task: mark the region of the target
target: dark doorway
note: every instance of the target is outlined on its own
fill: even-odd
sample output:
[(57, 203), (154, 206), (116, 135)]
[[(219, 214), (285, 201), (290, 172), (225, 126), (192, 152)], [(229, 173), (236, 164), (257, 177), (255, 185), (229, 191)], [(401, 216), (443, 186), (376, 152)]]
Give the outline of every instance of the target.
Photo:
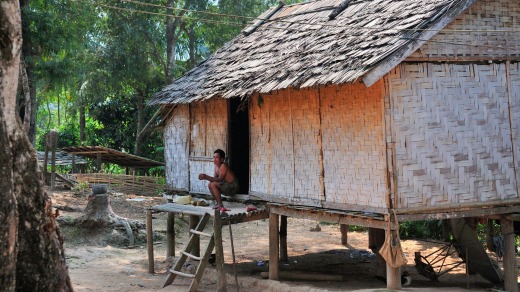
[(249, 117), (247, 101), (243, 101), (237, 98), (231, 98), (229, 104), (229, 144), (228, 148), (229, 156), (229, 162), (231, 167), (238, 179), (240, 187), (239, 194), (248, 194), (249, 190)]

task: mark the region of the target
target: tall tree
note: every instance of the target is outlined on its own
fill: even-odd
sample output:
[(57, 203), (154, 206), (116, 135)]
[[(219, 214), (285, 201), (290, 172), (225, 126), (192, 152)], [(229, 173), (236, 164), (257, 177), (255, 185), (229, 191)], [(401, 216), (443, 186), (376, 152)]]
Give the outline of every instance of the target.
[(22, 39), (20, 13), (18, 0), (2, 0), (0, 7), (0, 167), (0, 233), (0, 288), (4, 291), (72, 291), (65, 260), (61, 238), (52, 211), (49, 197), (44, 190), (38, 174), (36, 154), (22, 127), (21, 121), (16, 111), (16, 98), (20, 61), (20, 54)]

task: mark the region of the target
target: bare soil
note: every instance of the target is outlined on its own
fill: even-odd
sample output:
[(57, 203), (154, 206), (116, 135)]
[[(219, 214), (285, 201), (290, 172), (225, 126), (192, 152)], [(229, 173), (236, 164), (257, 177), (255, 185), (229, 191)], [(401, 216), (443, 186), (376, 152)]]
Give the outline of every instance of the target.
[[(288, 218), (288, 247), (289, 261), (281, 264), (281, 271), (293, 271), (343, 276), (343, 281), (334, 282), (312, 281), (274, 281), (262, 279), (260, 273), (268, 270), (269, 247), (268, 238), (268, 220), (245, 223), (232, 226), (233, 240), (236, 258), (239, 291), (385, 291), (386, 284), (375, 278), (375, 256), (368, 248), (368, 232), (348, 232), (348, 245), (341, 245), (339, 225), (320, 224), (321, 231), (317, 232), (309, 231), (317, 225), (317, 221)], [(148, 261), (146, 244), (143, 239), (136, 241), (136, 245), (129, 247), (118, 245), (106, 239), (116, 232), (94, 230), (86, 231), (63, 226), (65, 251), (73, 286), (76, 291), (151, 291), (160, 290), (167, 274), (167, 269), (175, 262), (175, 258), (166, 258), (166, 243), (162, 236), (166, 231), (166, 213), (154, 214), (153, 228), (156, 235), (154, 241), (155, 263), (155, 274), (148, 274)], [(465, 275), (465, 264), (442, 276), (439, 282), (432, 282), (417, 273), (413, 262), (414, 251), (420, 251), (424, 255), (439, 249), (441, 245), (436, 243), (414, 240), (403, 240), (402, 244), (409, 263), (402, 269), (409, 272), (413, 280), (411, 285), (403, 289), (407, 291), (428, 291), (442, 289), (446, 291), (464, 291), (468, 288), (472, 290), (489, 291), (493, 286), (478, 275)], [(155, 205), (166, 203), (166, 199), (159, 197), (141, 197), (130, 194), (112, 194), (110, 202), (115, 213), (122, 217), (145, 222), (146, 208)], [(77, 218), (88, 202), (86, 196), (76, 196), (65, 190), (52, 191), (53, 206), (60, 208), (62, 218)], [(228, 291), (237, 291), (233, 270), (233, 261), (228, 227), (224, 227), (223, 232), (225, 263)], [(176, 256), (183, 249), (188, 239), (187, 225), (188, 217), (178, 217), (176, 221)], [(216, 291), (216, 269), (209, 264), (198, 290), (203, 291)], [(178, 277), (173, 284), (162, 289), (166, 291), (187, 291), (190, 283), (188, 279)], [(460, 261), (459, 257), (445, 259), (447, 264)], [(186, 268), (194, 269), (196, 262)]]

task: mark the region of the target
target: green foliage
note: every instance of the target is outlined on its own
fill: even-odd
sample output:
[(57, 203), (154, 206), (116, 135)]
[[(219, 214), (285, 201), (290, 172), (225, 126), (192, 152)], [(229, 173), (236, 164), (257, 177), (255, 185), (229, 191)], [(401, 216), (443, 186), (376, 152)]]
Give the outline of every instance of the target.
[(444, 234), (443, 233), (443, 225), (442, 221), (436, 220), (430, 221), (416, 221), (404, 222), (399, 224), (400, 234), (401, 238), (414, 238), (443, 239)]

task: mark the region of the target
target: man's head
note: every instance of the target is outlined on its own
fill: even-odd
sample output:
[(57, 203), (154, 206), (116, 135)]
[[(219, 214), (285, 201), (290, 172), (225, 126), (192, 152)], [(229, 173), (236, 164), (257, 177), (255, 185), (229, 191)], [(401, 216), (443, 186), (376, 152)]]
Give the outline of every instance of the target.
[(214, 152), (213, 159), (215, 165), (219, 165), (223, 163), (225, 159), (225, 153), (224, 151), (220, 149), (216, 149)]

